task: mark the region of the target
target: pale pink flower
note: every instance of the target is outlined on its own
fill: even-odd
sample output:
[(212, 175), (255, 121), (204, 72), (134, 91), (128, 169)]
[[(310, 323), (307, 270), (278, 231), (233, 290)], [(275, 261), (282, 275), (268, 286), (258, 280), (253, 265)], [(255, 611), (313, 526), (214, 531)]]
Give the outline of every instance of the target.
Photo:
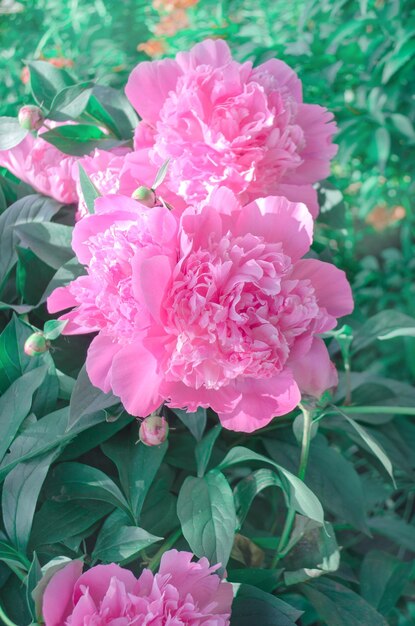
[(193, 562), (191, 553), (171, 550), (163, 554), (158, 574), (154, 574), (146, 568), (137, 580), (131, 571), (114, 564), (96, 566), (82, 574), (82, 564), (79, 560), (71, 562), (53, 576), (47, 586), (43, 596), (42, 609), (45, 626), (153, 626), (229, 626), (233, 594), (231, 584), (224, 582), (214, 573), (219, 566), (210, 567), (206, 558)]
[(318, 396), (338, 381), (323, 341), (315, 335), (334, 329), (337, 318), (350, 313), (353, 307), (351, 291), (344, 273), (332, 265), (312, 259), (300, 259), (309, 249), (312, 240), (313, 220), (305, 205), (279, 197), (262, 198), (243, 207), (231, 191), (220, 187), (204, 204), (185, 210), (180, 218), (163, 207), (147, 208), (128, 198), (110, 196), (96, 200), (97, 213), (79, 221), (74, 230), (73, 246), (80, 262), (86, 265), (88, 274), (51, 294), (48, 302), (49, 312), (76, 307), (61, 318), (69, 320), (64, 333), (98, 332), (88, 351), (87, 370), (92, 383), (105, 391), (113, 390), (131, 414), (144, 417), (166, 402), (169, 406), (194, 411), (200, 406), (213, 408), (226, 428), (250, 432), (264, 426), (274, 417), (290, 412), (300, 401), (300, 392)]
[(186, 52), (180, 52), (175, 58), (141, 63), (131, 72), (125, 92), (142, 119), (135, 132), (135, 151), (126, 159), (154, 172), (168, 157), (172, 159), (167, 183), (171, 190), (185, 199), (188, 203), (203, 200), (214, 186), (224, 185), (240, 195), (243, 203), (270, 195), (282, 195), (293, 201), (305, 202), (314, 217), (318, 214), (317, 196), (312, 184), (329, 175), (329, 165), (338, 148), (331, 142), (336, 126), (331, 113), (321, 106), (303, 103), (301, 81), (292, 69), (280, 60), (272, 59), (253, 69), (251, 62), (239, 63), (232, 59), (228, 46), (223, 40), (206, 40)]
[(0, 151), (0, 166), (5, 167), (18, 178), (32, 187), (36, 191), (65, 204), (70, 204), (78, 201), (75, 181), (72, 176), (73, 165), (79, 157), (67, 155), (63, 153), (55, 147), (41, 138), (28, 133), (21, 143), (11, 149)]

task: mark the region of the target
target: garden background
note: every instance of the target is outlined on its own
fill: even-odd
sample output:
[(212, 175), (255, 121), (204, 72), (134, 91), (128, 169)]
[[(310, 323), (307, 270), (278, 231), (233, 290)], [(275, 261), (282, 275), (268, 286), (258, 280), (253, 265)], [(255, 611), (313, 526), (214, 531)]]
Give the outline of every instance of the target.
[[(277, 56), (294, 68), (303, 82), (305, 102), (317, 102), (333, 112), (339, 127), (339, 151), (332, 165), (332, 177), (318, 185), (321, 205), (313, 249), (322, 260), (330, 261), (345, 270), (352, 285), (356, 308), (344, 333), (329, 347), (340, 368), (352, 369), (353, 405), (380, 408), (373, 411), (356, 410), (354, 415), (383, 450), (378, 455), (339, 415), (322, 421), (306, 481), (328, 510), (342, 555), (341, 566), (332, 577), (322, 577), (310, 593), (296, 587), (306, 580), (297, 575), (281, 584), (261, 576), (235, 575), (237, 582), (254, 584), (266, 592), (282, 589), (284, 599), (305, 612), (300, 621), (305, 626), (327, 623), (331, 625), (379, 624), (359, 603), (361, 597), (391, 624), (407, 626), (415, 622), (414, 517), (415, 428), (409, 407), (415, 412), (415, 324), (415, 203), (415, 9), (413, 0), (259, 0), (255, 2), (244, 0), (155, 0), (153, 4), (139, 0), (28, 0), (23, 2), (0, 1), (0, 115), (15, 116), (20, 106), (32, 102), (25, 63), (38, 59), (66, 69), (80, 82), (90, 80), (122, 89), (132, 68), (140, 61), (172, 55), (208, 37), (224, 37), (238, 61), (251, 60), (256, 64)], [(50, 502), (58, 488), (59, 464), (33, 503), (28, 532), (16, 529), (15, 555), (1, 558), (19, 572), (28, 572), (35, 548), (41, 563), (59, 554), (75, 557), (100, 531), (103, 517), (115, 507), (112, 502), (88, 504), (76, 497), (69, 503), (75, 520), (69, 532), (63, 521), (68, 502)], [(142, 526), (155, 535), (178, 539), (175, 510), (180, 472), (195, 469), (183, 453), (192, 436), (179, 425), (171, 437), (175, 440), (161, 468), (158, 485), (143, 510)], [(242, 535), (250, 540), (235, 546), (229, 570), (245, 567), (247, 571), (267, 563), (268, 550), (275, 548), (270, 538), (282, 524), (280, 501), (256, 500), (260, 523), (245, 510)], [(103, 424), (95, 427), (93, 439), (80, 435), (76, 443), (62, 440), (61, 462), (84, 462), (115, 477), (120, 463), (117, 446), (126, 434), (122, 415), (110, 434), (121, 433), (111, 439)], [(21, 341), (28, 333), (24, 320), (2, 305), (0, 312), (1, 392), (29, 367), (18, 357)], [(5, 565), (0, 566), (0, 602), (16, 624), (28, 624), (31, 619), (19, 578)], [(281, 419), (279, 428), (265, 436), (268, 456), (294, 471), (296, 466), (291, 422)], [(54, 272), (19, 248), (18, 283), (24, 302), (34, 305), (39, 294), (31, 293), (31, 271), (40, 272), (46, 285)], [(63, 339), (53, 358), (68, 377), (77, 377), (85, 347), (83, 340), (73, 338), (70, 350)], [(318, 565), (306, 540), (298, 544), (289, 566), (294, 573)], [(19, 196), (12, 177), (0, 169), (0, 212)], [(93, 557), (128, 562), (137, 555), (126, 547), (110, 551), (101, 532), (101, 542)], [(238, 437), (229, 432), (217, 441), (210, 463), (220, 463), (227, 446), (238, 444)], [(70, 398), (62, 394), (42, 409), (46, 416)], [(396, 489), (387, 475), (384, 451), (394, 467)], [(260, 432), (244, 444), (257, 451), (262, 444)], [(350, 596), (330, 587), (330, 580), (339, 581)], [(4, 478), (12, 468), (5, 460), (0, 467)], [(157, 558), (157, 549), (139, 558)], [(163, 497), (165, 509), (161, 516), (157, 505)], [(336, 399), (345, 395), (344, 378)], [(47, 317), (37, 311), (39, 326)], [(306, 561), (298, 547), (309, 550)], [(26, 515), (20, 503), (19, 520)], [(245, 476), (236, 472), (229, 481)]]

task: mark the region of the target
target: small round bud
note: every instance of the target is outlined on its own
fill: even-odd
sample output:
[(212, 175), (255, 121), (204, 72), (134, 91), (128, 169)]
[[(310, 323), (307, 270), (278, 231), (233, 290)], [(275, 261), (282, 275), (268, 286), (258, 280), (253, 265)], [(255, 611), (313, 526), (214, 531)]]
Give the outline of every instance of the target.
[(29, 336), (24, 345), (24, 350), (25, 354), (32, 357), (46, 352), (49, 348), (49, 343), (41, 332), (36, 332)]
[(135, 200), (148, 207), (153, 207), (156, 203), (156, 195), (154, 191), (150, 188), (144, 186), (140, 186), (133, 192), (132, 197)]
[(148, 446), (157, 446), (163, 443), (168, 438), (169, 427), (167, 422), (164, 417), (153, 414), (141, 421), (139, 432), (139, 438), (142, 443)]
[(23, 129), (30, 130), (39, 130), (44, 122), (44, 117), (42, 112), (40, 108), (36, 106), (32, 105), (27, 105), (20, 108), (18, 115), (18, 120), (20, 125)]

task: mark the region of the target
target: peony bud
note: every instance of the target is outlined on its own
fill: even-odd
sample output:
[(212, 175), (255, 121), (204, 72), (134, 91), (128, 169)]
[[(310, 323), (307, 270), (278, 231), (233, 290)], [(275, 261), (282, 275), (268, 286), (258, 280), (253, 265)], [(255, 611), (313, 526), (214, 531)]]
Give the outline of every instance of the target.
[(153, 189), (143, 186), (141, 186), (135, 190), (132, 195), (133, 199), (148, 207), (153, 207), (156, 203), (156, 195)]
[(42, 112), (40, 108), (36, 106), (32, 105), (27, 105), (20, 108), (18, 115), (18, 120), (20, 125), (23, 129), (30, 130), (38, 130), (43, 125), (44, 121), (44, 117)]
[(25, 354), (32, 357), (46, 352), (49, 348), (49, 343), (41, 332), (36, 332), (29, 336), (24, 345), (24, 350)]
[(139, 438), (142, 443), (148, 446), (157, 446), (163, 443), (167, 439), (169, 428), (167, 421), (164, 417), (153, 414), (141, 421), (139, 432)]

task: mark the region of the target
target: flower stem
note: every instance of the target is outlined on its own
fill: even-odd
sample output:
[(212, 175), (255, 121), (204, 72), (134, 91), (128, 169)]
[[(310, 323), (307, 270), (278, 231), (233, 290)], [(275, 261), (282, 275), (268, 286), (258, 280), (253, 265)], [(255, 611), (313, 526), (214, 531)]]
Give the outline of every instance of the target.
[(4, 612), (2, 607), (0, 604), (0, 619), (3, 623), (6, 626), (17, 626)]
[(158, 551), (150, 561), (147, 568), (154, 572), (158, 567), (163, 554), (168, 550), (173, 547), (176, 542), (182, 534), (181, 527), (174, 532), (170, 536), (163, 544)]
[[(311, 437), (312, 417), (312, 412), (300, 404), (300, 407), (304, 418), (300, 460), (298, 472), (298, 476), (302, 481), (304, 479), (308, 462)], [(271, 568), (275, 569), (280, 559), (285, 556), (284, 551), (289, 541), (295, 519), (296, 512), (292, 505), (290, 505), (280, 539), (276, 553), (271, 564)]]

